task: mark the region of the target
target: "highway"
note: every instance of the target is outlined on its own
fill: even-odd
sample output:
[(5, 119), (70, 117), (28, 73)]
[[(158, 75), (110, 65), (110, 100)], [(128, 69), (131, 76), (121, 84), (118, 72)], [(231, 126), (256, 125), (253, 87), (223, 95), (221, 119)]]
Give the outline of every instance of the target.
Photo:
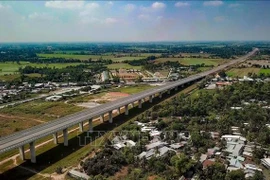
[(253, 51), (242, 57), (238, 59), (233, 60), (228, 63), (219, 66), (208, 71), (204, 72), (173, 82), (169, 82), (162, 86), (152, 89), (147, 90), (140, 93), (136, 94), (107, 103), (91, 109), (86, 110), (54, 120), (47, 123), (38, 125), (34, 127), (21, 131), (12, 134), (4, 137), (0, 138), (0, 153), (3, 153), (12, 149), (17, 148), (41, 138), (55, 133), (84, 121), (94, 118), (106, 113), (134, 102), (153, 95), (166, 92), (166, 91), (174, 88), (203, 78), (207, 76), (230, 66), (237, 63), (241, 63), (258, 51), (256, 47)]

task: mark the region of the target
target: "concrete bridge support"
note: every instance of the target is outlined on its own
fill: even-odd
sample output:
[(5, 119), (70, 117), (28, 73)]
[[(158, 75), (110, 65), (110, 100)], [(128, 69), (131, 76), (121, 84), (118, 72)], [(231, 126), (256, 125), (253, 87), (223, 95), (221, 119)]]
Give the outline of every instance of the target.
[(109, 123), (112, 123), (113, 121), (112, 111), (110, 111), (109, 114)]
[(54, 144), (58, 144), (58, 133), (57, 132), (53, 134), (53, 138)]
[(159, 98), (162, 98), (162, 93), (160, 91), (159, 96)]
[(103, 122), (104, 122), (104, 114), (100, 115), (100, 121)]
[(79, 131), (82, 132), (83, 132), (83, 122), (80, 122), (79, 125)]
[(129, 113), (128, 105), (125, 105), (125, 115), (128, 115)]
[(178, 89), (177, 85), (175, 88), (175, 91), (179, 90)]
[(167, 90), (167, 94), (170, 95), (170, 90)]
[(19, 147), (19, 153), (22, 160), (26, 160), (25, 159), (24, 146), (20, 146), (22, 147)]
[(36, 159), (35, 148), (34, 141), (30, 143), (30, 147), (31, 161), (32, 163), (36, 163)]
[(93, 132), (93, 128), (92, 119), (89, 119), (89, 132), (92, 133)]
[(68, 146), (68, 131), (69, 130), (65, 129), (63, 131), (64, 142), (64, 146)]
[(142, 108), (142, 100), (140, 100), (142, 99), (138, 100), (138, 108)]
[(153, 96), (151, 94), (149, 97), (149, 102), (152, 103), (153, 101)]
[(118, 110), (118, 114), (121, 114), (121, 107), (117, 108)]

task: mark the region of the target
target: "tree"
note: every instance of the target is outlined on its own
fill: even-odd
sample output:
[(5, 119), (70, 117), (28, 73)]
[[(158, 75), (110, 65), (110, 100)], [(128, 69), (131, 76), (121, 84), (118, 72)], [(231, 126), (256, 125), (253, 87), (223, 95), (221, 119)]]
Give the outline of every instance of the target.
[(224, 165), (220, 163), (214, 163), (214, 164), (209, 166), (205, 169), (201, 178), (201, 179), (206, 180), (221, 180), (225, 179), (226, 174), (226, 170)]
[(190, 158), (184, 154), (182, 153), (183, 154), (173, 156), (170, 161), (170, 162), (173, 166), (174, 168), (176, 173), (180, 176), (184, 174), (192, 167), (195, 165), (195, 161)]
[(264, 175), (261, 173), (263, 172), (257, 171), (256, 170), (254, 176), (248, 179), (249, 180), (263, 180), (264, 179)]
[(228, 173), (227, 174), (225, 180), (245, 180), (245, 173), (241, 170), (236, 170), (232, 171)]

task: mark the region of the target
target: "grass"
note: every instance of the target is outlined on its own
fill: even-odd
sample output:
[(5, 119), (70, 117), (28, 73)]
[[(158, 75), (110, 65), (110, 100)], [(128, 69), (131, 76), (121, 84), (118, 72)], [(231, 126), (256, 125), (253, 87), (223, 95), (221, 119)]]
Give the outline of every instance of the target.
[(265, 75), (269, 74), (270, 76), (270, 69), (260, 69), (259, 72), (259, 74), (265, 74)]
[(20, 64), (16, 63), (8, 62), (6, 63), (0, 63), (0, 67), (1, 71), (0, 70), (0, 75), (6, 75), (4, 74), (11, 75), (9, 74), (13, 75), (17, 73), (18, 73), (19, 68), (24, 68), (25, 66), (40, 67), (49, 67), (54, 68), (52, 67), (59, 68), (64, 68), (68, 66), (75, 66), (81, 64), (79, 63), (53, 63), (49, 64), (35, 63), (24, 62), (20, 62)]
[(260, 70), (260, 68), (255, 68), (251, 67), (249, 68), (233, 68), (226, 72), (227, 75), (231, 77), (242, 77), (248, 75), (248, 73), (253, 73), (258, 74)]
[(181, 63), (181, 64), (188, 65), (193, 65), (205, 63), (203, 64), (207, 65), (212, 65), (216, 66), (220, 64), (224, 64), (224, 63), (228, 62), (228, 60), (220, 59), (212, 59), (196, 58), (160, 58), (156, 60), (155, 61), (159, 63), (160, 63), (168, 61), (175, 61), (173, 62), (177, 61)]
[(46, 102), (42, 100), (35, 100), (37, 101), (33, 101), (18, 105), (18, 106), (4, 108), (0, 110), (0, 136), (8, 135), (17, 131), (29, 128), (39, 124), (45, 122), (77, 112), (83, 110), (84, 108), (76, 106), (71, 104), (67, 104), (63, 102)]
[(127, 60), (136, 60), (145, 58), (145, 56), (136, 56), (116, 57), (112, 55), (108, 54), (98, 55), (76, 55), (72, 54), (68, 53), (70, 54), (36, 54), (40, 57), (47, 58), (60, 58), (71, 59), (88, 60), (91, 58), (93, 60), (104, 59), (111, 59), (113, 61), (117, 62), (121, 62)]
[(120, 92), (130, 94), (134, 94), (150, 89), (155, 87), (148, 85), (135, 85), (133, 86), (129, 86), (123, 87), (116, 89), (112, 90), (115, 92)]
[[(106, 132), (103, 136), (96, 139), (83, 147), (78, 145), (78, 134), (75, 132), (69, 134), (69, 148), (65, 147), (61, 144), (55, 145), (52, 143), (46, 144), (47, 147), (38, 148), (36, 151), (37, 157), (37, 163), (35, 166), (28, 161), (23, 163), (22, 166), (26, 166), (35, 169), (41, 173), (53, 173), (57, 167), (68, 167), (72, 166), (74, 167), (80, 162), (82, 158), (86, 157), (89, 153), (95, 149), (99, 149), (102, 148), (103, 143), (105, 139), (110, 138), (111, 132)], [(143, 109), (132, 109), (130, 112), (130, 116), (128, 117), (122, 114), (114, 118), (114, 123), (109, 125), (106, 123), (100, 124), (96, 126), (96, 130), (104, 128), (110, 130), (118, 131), (125, 125), (131, 121), (135, 120), (135, 118), (146, 110), (151, 108), (155, 104), (164, 103), (158, 101), (158, 102), (154, 100), (154, 104), (148, 103), (143, 104)], [(18, 171), (19, 167), (14, 167), (14, 168), (4, 173), (4, 177), (11, 177), (20, 175), (20, 176), (24, 175), (25, 177), (33, 179), (37, 179), (41, 175), (25, 174), (29, 172)], [(169, 97), (166, 101), (180, 93), (187, 93), (191, 91), (196, 88), (196, 84), (195, 84)], [(79, 136), (80, 137), (85, 137), (85, 132)], [(27, 153), (25, 158), (29, 158), (29, 153)], [(64, 140), (61, 137), (59, 140), (61, 142)], [(163, 99), (166, 99), (166, 94)], [(124, 109), (122, 109), (123, 114)], [(100, 146), (95, 146), (97, 144)], [(57, 154), (57, 156), (54, 155)]]
[(141, 66), (133, 66), (126, 63), (113, 63), (115, 64), (111, 64), (107, 65), (107, 68), (110, 69), (121, 69), (119, 68), (126, 69), (141, 69)]

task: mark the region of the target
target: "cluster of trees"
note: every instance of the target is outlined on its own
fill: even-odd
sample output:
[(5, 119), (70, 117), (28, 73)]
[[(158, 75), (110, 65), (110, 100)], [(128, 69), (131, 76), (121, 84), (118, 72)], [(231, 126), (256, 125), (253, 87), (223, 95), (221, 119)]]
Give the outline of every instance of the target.
[(82, 162), (82, 166), (85, 171), (89, 175), (95, 176), (99, 174), (103, 175), (107, 177), (113, 175), (121, 169), (122, 167), (123, 166), (127, 164), (126, 160), (123, 154), (119, 151), (114, 150), (111, 148), (104, 148), (101, 152), (97, 153), (97, 154), (94, 158), (88, 159), (83, 163)]
[[(37, 67), (27, 66), (23, 68), (20, 68), (19, 71), (23, 78), (21, 78), (22, 81), (26, 80), (31, 81), (44, 82), (48, 81), (63, 82), (89, 82), (94, 81), (94, 77), (93, 76), (107, 69), (105, 66), (99, 64), (90, 66), (88, 65), (83, 64), (81, 65), (73, 66), (69, 66), (60, 69), (47, 67), (40, 67), (42, 68)], [(41, 77), (36, 77), (32, 78), (24, 76), (26, 74), (30, 74), (32, 73), (36, 73), (41, 74)]]

